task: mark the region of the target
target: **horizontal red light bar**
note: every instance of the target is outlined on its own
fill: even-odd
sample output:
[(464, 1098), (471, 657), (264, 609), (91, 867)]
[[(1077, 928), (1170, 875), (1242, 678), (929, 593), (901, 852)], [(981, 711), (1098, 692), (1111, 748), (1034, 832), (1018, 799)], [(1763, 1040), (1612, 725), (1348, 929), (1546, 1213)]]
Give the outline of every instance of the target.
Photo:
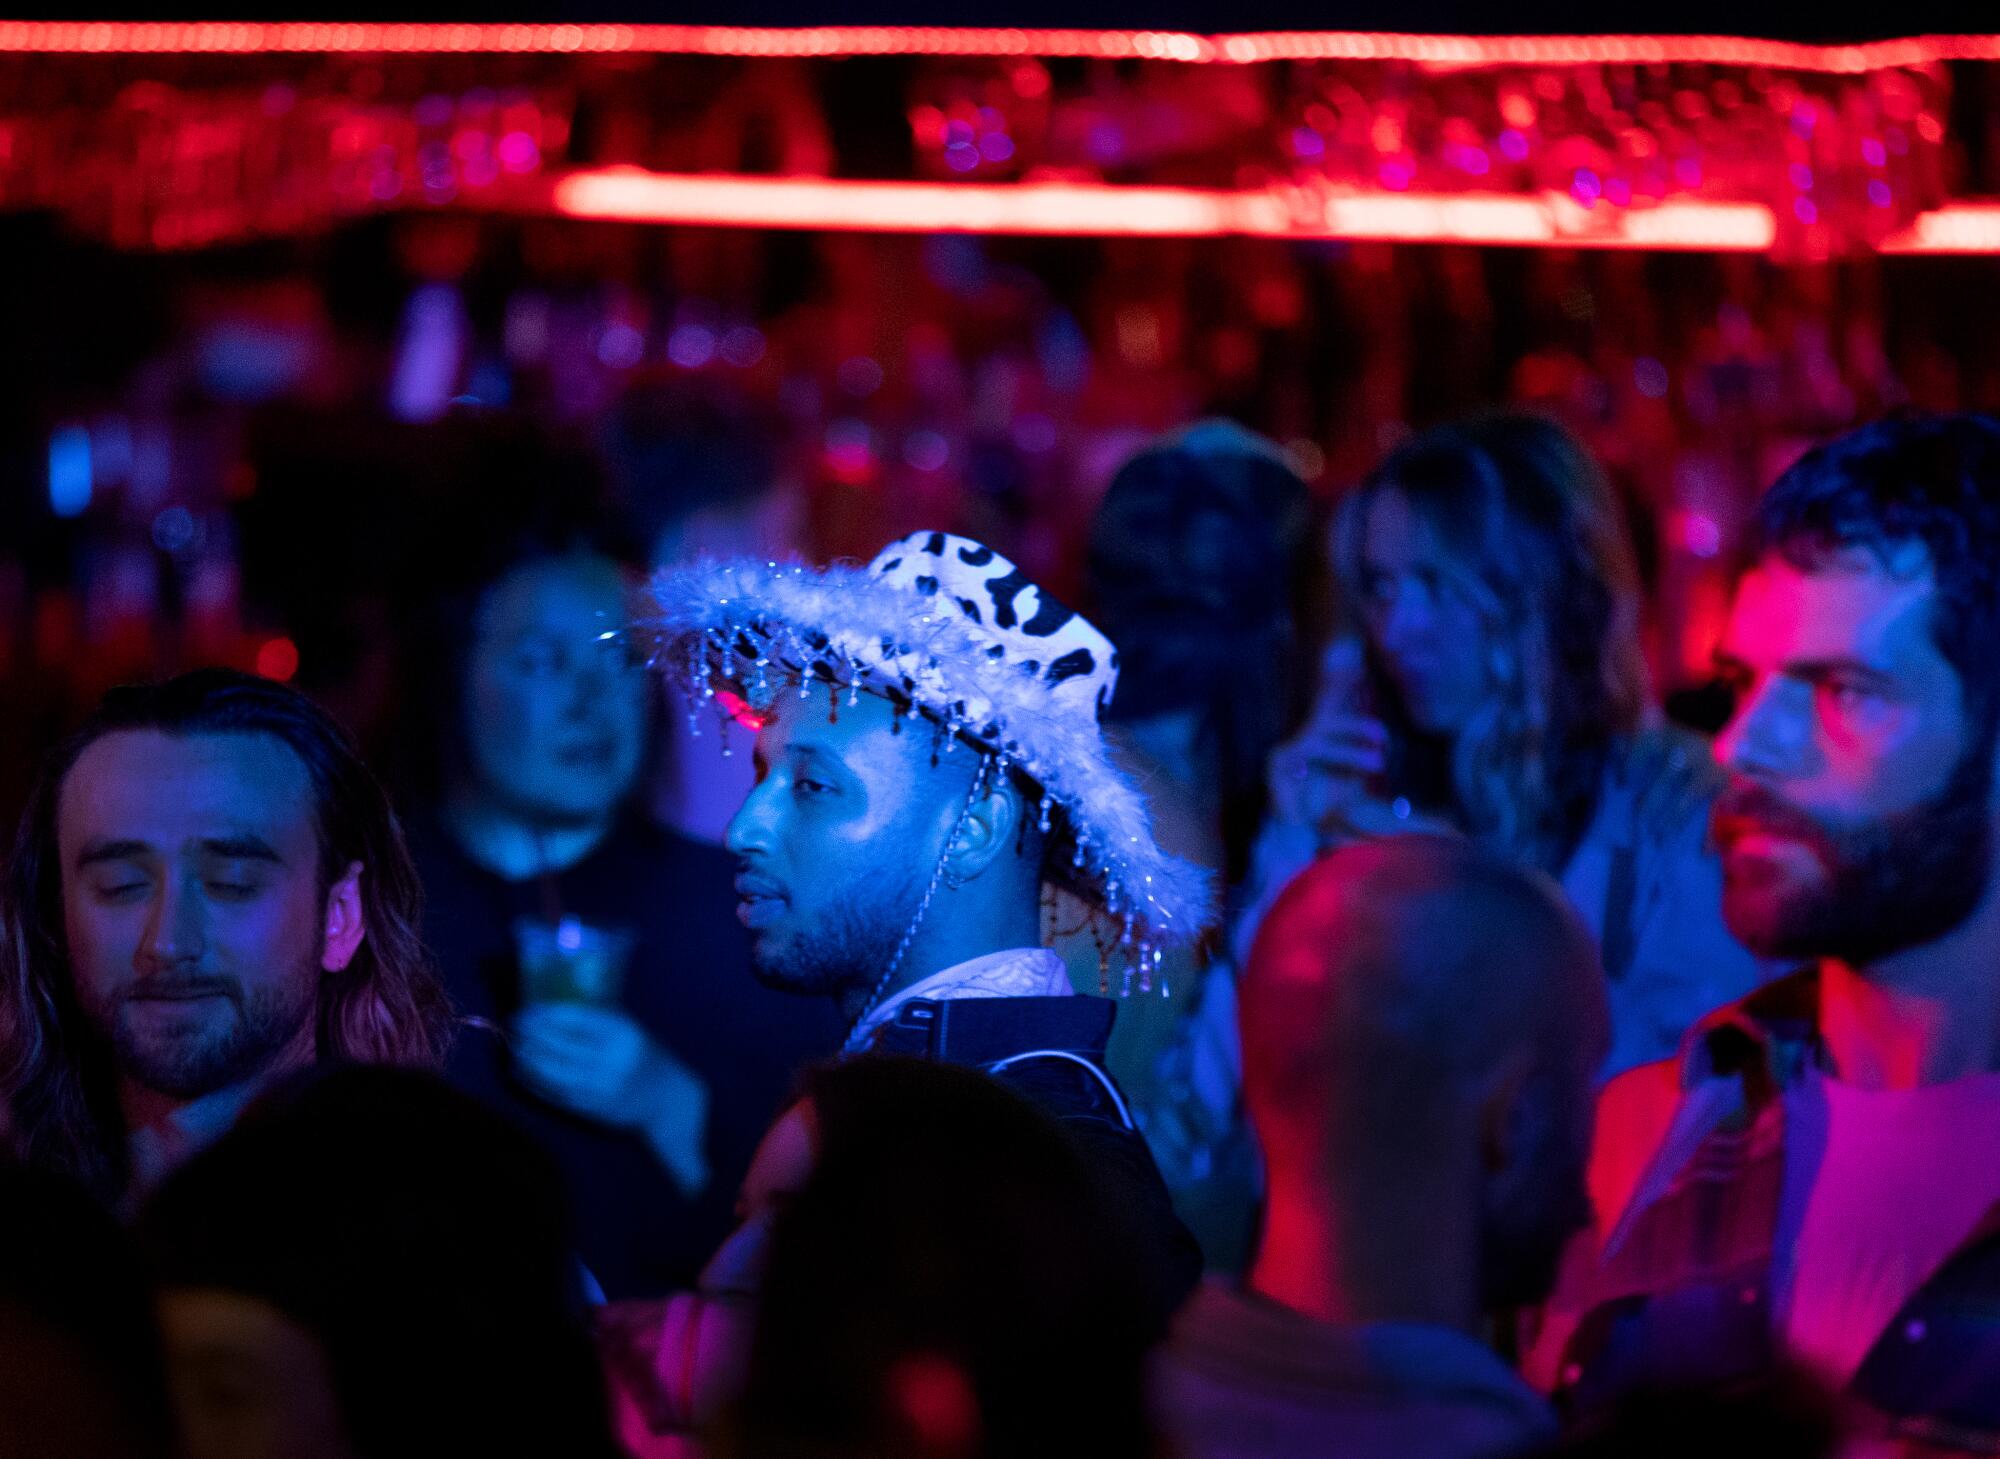
[(1058, 29), (832, 26), (787, 29), (680, 25), (141, 22), (0, 21), (0, 53), (77, 54), (426, 53), (646, 53), (760, 57), (826, 57), (880, 55), (1097, 57), (1236, 64), (1315, 59), (1400, 60), (1440, 67), (1502, 65), (1698, 63), (1849, 73), (1950, 60), (2000, 60), (2000, 35), (1940, 35), (1832, 47), (1718, 36), (1638, 36), (1472, 37), (1326, 32), (1305, 32), (1203, 36), (1183, 32)]
[(1235, 35), (1215, 38), (1221, 59), (1242, 63), (1284, 60), (1404, 60), (1442, 68), (1502, 65), (1535, 66), (1587, 64), (1710, 64), (1849, 74), (1949, 60), (2000, 60), (2000, 35), (1934, 35), (1848, 45), (1816, 45), (1742, 37), (1617, 35), (1477, 37), (1314, 32)]
[(1642, 209), (1585, 208), (1566, 195), (1347, 193), (1288, 198), (1275, 193), (1071, 183), (986, 184), (893, 182), (654, 173), (627, 167), (569, 174), (554, 185), (553, 208), (564, 216), (614, 221), (886, 232), (960, 232), (1073, 236), (1238, 236), (1755, 252), (1769, 249), (1777, 232), (1771, 210), (1755, 204), (1669, 203)]
[(1884, 240), (1878, 247), (1880, 252), (1890, 254), (2000, 254), (2000, 203), (1947, 205), (1918, 215), (1907, 228)]
[(1214, 59), (1212, 41), (1186, 33), (922, 27), (844, 26), (789, 28), (671, 25), (284, 23), (0, 22), (0, 52), (109, 54), (222, 53), (637, 53), (800, 58), (858, 55), (1059, 56), (1201, 61)]

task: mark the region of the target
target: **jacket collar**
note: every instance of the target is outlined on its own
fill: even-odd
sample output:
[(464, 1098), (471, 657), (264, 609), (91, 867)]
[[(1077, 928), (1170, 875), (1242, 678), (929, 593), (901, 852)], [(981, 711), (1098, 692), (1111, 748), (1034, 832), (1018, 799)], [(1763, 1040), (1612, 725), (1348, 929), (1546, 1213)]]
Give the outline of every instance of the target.
[(846, 1043), (846, 1052), (853, 1053), (869, 1047), (877, 1031), (895, 1020), (903, 1006), (913, 1002), (1028, 997), (1053, 998), (1067, 996), (1073, 992), (1066, 965), (1056, 953), (1043, 947), (1025, 947), (1004, 950), (962, 962), (929, 975), (878, 1004), (859, 1021)]
[(1680, 1085), (1685, 1090), (1720, 1079), (1740, 1081), (1747, 1104), (1754, 1110), (1776, 1098), (1822, 1055), (1818, 1024), (1819, 976), (1817, 966), (1808, 966), (1767, 984), (1696, 1022), (1684, 1040), (1680, 1057)]
[(1075, 995), (1051, 997), (994, 997), (939, 1001), (919, 999), (901, 1004), (894, 1019), (876, 1030), (870, 1052), (919, 1057), (982, 1067), (1030, 1050), (1051, 1050), (1073, 1054), (1101, 1064), (1118, 1010), (1113, 999)]

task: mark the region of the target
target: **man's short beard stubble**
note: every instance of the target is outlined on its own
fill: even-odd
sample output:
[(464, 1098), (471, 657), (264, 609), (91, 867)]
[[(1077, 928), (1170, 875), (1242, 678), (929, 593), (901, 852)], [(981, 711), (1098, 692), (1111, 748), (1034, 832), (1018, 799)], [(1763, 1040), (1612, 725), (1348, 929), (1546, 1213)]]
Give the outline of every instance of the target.
[(1937, 793), (1905, 811), (1878, 820), (1842, 825), (1810, 815), (1754, 781), (1733, 781), (1714, 805), (1715, 820), (1739, 819), (1805, 843), (1825, 872), (1817, 881), (1780, 890), (1733, 885), (1725, 874), (1724, 911), (1729, 930), (1751, 951), (1765, 957), (1798, 960), (1833, 958), (1860, 967), (1941, 938), (1965, 922), (1979, 908), (1988, 888), (1993, 852), (1991, 809), (1994, 735), (1980, 735)]
[(316, 1016), (319, 970), (316, 957), (310, 967), (276, 985), (247, 989), (230, 979), (181, 979), (226, 995), (236, 1016), (222, 1030), (203, 1030), (200, 1035), (168, 1040), (148, 1040), (123, 1015), (127, 1000), (122, 997), (108, 1005), (85, 1005), (84, 1013), (111, 1048), (119, 1075), (145, 1088), (174, 1099), (189, 1100), (236, 1085), (267, 1071)]
[(754, 945), (752, 971), (761, 984), (782, 992), (835, 997), (868, 990), (883, 976), (922, 904), (923, 887), (913, 875), (892, 876), (887, 868), (872, 868), (853, 878), (838, 896), (828, 899), (824, 910), (781, 942), (761, 937)]

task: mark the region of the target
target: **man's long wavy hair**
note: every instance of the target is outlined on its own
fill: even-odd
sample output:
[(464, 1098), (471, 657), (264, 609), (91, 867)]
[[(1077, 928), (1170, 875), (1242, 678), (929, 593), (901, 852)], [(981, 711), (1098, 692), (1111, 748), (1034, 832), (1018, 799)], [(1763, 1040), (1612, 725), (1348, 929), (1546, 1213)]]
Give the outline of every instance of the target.
[(1640, 637), (1640, 589), (1626, 522), (1608, 482), (1585, 448), (1557, 423), (1531, 414), (1494, 414), (1434, 428), (1397, 448), (1343, 504), (1334, 523), (1335, 564), (1350, 622), (1359, 623), (1365, 525), (1370, 504), (1384, 491), (1396, 491), (1429, 526), (1456, 570), (1442, 588), (1471, 602), (1483, 623), (1488, 696), (1439, 764), (1425, 774), (1423, 745), (1370, 645), (1370, 676), (1376, 711), (1392, 733), (1392, 777), (1403, 791), (1429, 780), (1444, 793), (1463, 828), (1485, 843), (1550, 871), (1559, 870), (1573, 852), (1595, 811), (1605, 766), (1618, 741), (1641, 726), (1650, 692)]
[(442, 1061), (451, 1025), (450, 1005), (420, 935), (422, 889), (388, 798), (345, 732), (305, 696), (279, 684), (230, 670), (204, 668), (160, 684), (113, 689), (84, 726), (51, 757), (32, 790), (0, 892), (0, 1107), (10, 1113), (20, 1154), (34, 1165), (63, 1171), (113, 1200), (126, 1181), (124, 1137), (111, 1050), (78, 1005), (67, 950), (57, 826), (60, 795), (68, 773), (88, 746), (110, 733), (151, 730), (177, 736), (232, 734), (273, 736), (297, 754), (313, 785), (322, 899), (349, 865), (360, 861), (364, 941), (344, 971), (321, 978), (316, 1019), (319, 1058), (434, 1067)]

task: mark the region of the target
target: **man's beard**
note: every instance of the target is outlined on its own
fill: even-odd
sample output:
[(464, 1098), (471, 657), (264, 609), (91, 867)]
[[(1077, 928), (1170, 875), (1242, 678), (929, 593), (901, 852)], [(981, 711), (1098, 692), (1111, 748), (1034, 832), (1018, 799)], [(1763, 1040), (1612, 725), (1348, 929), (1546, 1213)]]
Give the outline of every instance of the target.
[(268, 1070), (309, 1024), (316, 1010), (319, 971), (315, 960), (308, 969), (275, 985), (246, 989), (232, 979), (157, 977), (153, 984), (210, 990), (225, 997), (234, 1016), (218, 1025), (207, 1022), (180, 1033), (141, 1029), (123, 1015), (130, 1002), (130, 991), (107, 1006), (85, 1005), (85, 1013), (111, 1047), (119, 1073), (136, 1084), (173, 1099), (189, 1100), (244, 1082)]
[(879, 868), (851, 880), (841, 894), (827, 898), (824, 910), (783, 938), (759, 937), (753, 947), (753, 974), (765, 986), (784, 992), (835, 997), (870, 990), (888, 969), (922, 904), (922, 889), (913, 876), (896, 877)]
[(1719, 828), (1732, 821), (1806, 845), (1823, 874), (1807, 880), (1730, 876), (1725, 855), (1724, 915), (1731, 932), (1751, 951), (1765, 957), (1792, 959), (1835, 958), (1860, 967), (1939, 938), (1961, 925), (1980, 905), (1987, 890), (1993, 852), (1991, 815), (1992, 751), (1990, 742), (1977, 745), (1961, 759), (1939, 792), (1907, 810), (1878, 819), (1837, 824), (1804, 811), (1754, 781), (1734, 780), (1715, 804), (1712, 821)]

